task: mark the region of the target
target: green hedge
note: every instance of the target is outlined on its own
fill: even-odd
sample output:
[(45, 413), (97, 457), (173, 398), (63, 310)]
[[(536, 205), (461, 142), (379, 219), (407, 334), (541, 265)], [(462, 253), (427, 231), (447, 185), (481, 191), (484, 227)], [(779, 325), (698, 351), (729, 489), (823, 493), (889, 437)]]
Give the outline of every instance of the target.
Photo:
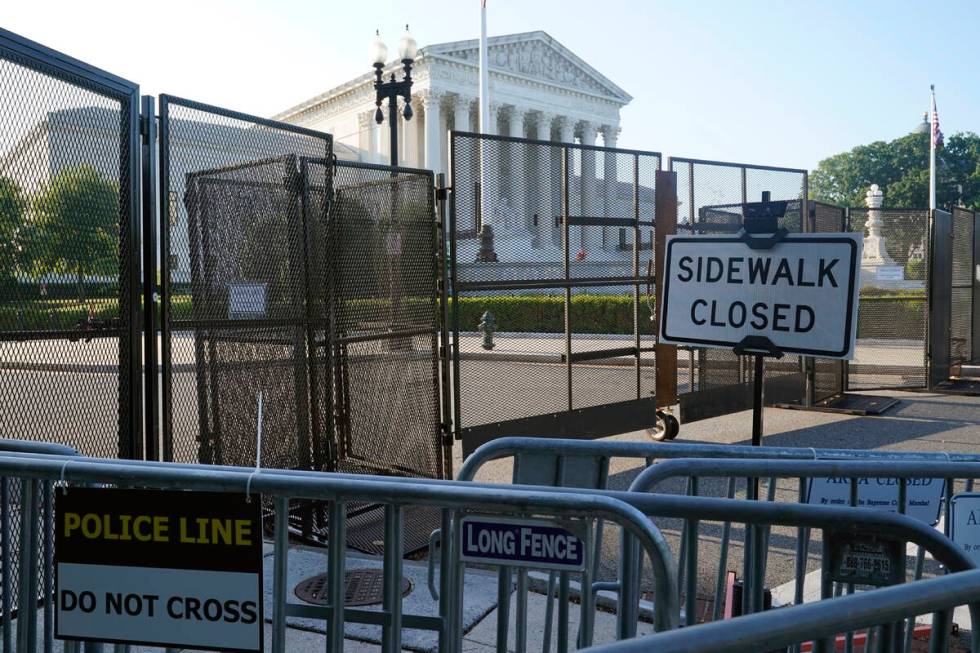
[[(564, 333), (564, 299), (562, 295), (494, 295), (460, 297), (459, 325), (460, 331), (476, 331), (484, 312), (488, 310), (494, 315), (497, 331), (525, 333)], [(857, 335), (862, 338), (923, 338), (925, 298), (923, 291), (886, 291), (862, 292)], [(82, 305), (75, 301), (49, 299), (15, 303), (0, 304), (0, 331), (39, 330), (63, 330), (72, 328), (78, 320), (85, 318), (90, 306), (96, 319), (107, 319), (118, 316), (117, 300), (113, 299), (92, 299)], [(631, 334), (633, 330), (633, 304), (631, 295), (596, 295), (573, 295), (571, 309), (572, 326), (575, 333), (598, 334)], [(382, 317), (386, 312), (386, 300), (352, 300), (352, 308), (364, 320), (376, 312)], [(192, 299), (187, 294), (172, 297), (172, 319), (190, 319)], [(641, 297), (639, 318), (642, 333), (651, 333), (653, 329), (646, 297)], [(403, 307), (414, 303), (427, 304), (430, 300), (408, 297), (403, 300)]]
[[(92, 299), (82, 303), (76, 300), (35, 300), (24, 302), (0, 304), (0, 331), (59, 331), (72, 329), (79, 321), (88, 317), (90, 309), (93, 319), (104, 320), (119, 317), (118, 299)], [(190, 315), (191, 301), (189, 296), (178, 296), (173, 298), (172, 307), (172, 319), (187, 319)]]

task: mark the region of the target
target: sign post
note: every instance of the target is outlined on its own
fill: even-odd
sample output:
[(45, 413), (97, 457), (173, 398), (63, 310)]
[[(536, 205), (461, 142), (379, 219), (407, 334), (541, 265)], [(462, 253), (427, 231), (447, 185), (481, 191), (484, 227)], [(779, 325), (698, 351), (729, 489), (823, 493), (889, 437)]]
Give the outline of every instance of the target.
[(731, 349), (738, 355), (754, 355), (754, 383), (752, 445), (762, 445), (765, 357), (781, 358), (786, 353), (844, 359), (853, 358), (857, 321), (859, 270), (862, 241), (860, 234), (791, 234), (778, 223), (786, 212), (787, 201), (771, 201), (767, 190), (759, 203), (742, 204), (743, 229), (735, 236), (668, 236), (663, 291), (660, 302), (658, 343)]

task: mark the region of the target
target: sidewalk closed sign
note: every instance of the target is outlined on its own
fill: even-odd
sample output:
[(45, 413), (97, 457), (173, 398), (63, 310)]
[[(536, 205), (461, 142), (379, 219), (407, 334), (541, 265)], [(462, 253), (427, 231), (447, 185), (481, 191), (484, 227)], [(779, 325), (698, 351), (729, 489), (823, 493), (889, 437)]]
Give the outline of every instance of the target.
[(262, 651), (263, 642), (261, 501), (254, 499), (248, 504), (243, 494), (168, 491), (74, 488), (56, 499), (56, 634), (57, 638), (234, 651)]
[(658, 339), (663, 343), (732, 349), (748, 336), (766, 337), (780, 350), (787, 353), (849, 359), (853, 357), (857, 320), (859, 268), (862, 241), (860, 234), (792, 234), (769, 249), (752, 249), (737, 236), (667, 236), (665, 274)]

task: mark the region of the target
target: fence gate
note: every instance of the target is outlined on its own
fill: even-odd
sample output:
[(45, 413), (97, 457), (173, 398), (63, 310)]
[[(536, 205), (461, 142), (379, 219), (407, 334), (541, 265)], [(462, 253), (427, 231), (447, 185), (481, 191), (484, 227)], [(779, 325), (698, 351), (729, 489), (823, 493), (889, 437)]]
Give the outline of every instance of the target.
[[(439, 266), (432, 172), (337, 161), (331, 206), (327, 284), (334, 316), (329, 336), (331, 356), (334, 362), (336, 433), (336, 470), (345, 472), (405, 475), (428, 478), (452, 478), (451, 449), (440, 428), (440, 395), (438, 337), (440, 307), (436, 294)], [(323, 175), (312, 165), (315, 180)]]
[[(162, 263), (163, 456), (165, 460), (255, 466), (259, 393), (263, 403), (262, 467), (449, 478), (452, 464), (440, 430), (436, 227), (432, 173), (334, 161), (330, 135), (169, 96), (160, 96), (161, 248), (167, 255)], [(381, 512), (370, 506), (351, 507), (348, 543), (375, 552)], [(317, 539), (329, 528), (322, 515), (299, 510), (304, 534)], [(416, 532), (406, 532), (406, 548), (422, 545), (437, 522), (415, 517)]]
[[(759, 200), (763, 191), (770, 191), (772, 200), (788, 200), (786, 213), (779, 224), (791, 232), (803, 232), (813, 227), (804, 218), (801, 199), (807, 196), (807, 171), (801, 170), (670, 157), (669, 169), (677, 173), (677, 192), (679, 208), (677, 231), (701, 234), (735, 234), (742, 228), (742, 207), (747, 202)], [(750, 356), (740, 356), (723, 349), (679, 347), (680, 369), (687, 369), (687, 383), (679, 383), (681, 422), (685, 423), (748, 409), (752, 406), (753, 367)], [(806, 358), (797, 356), (786, 356), (781, 359), (766, 361), (765, 400), (770, 403), (800, 403), (807, 391)]]
[[(877, 260), (878, 268), (863, 273), (859, 309), (857, 340), (854, 359), (848, 363), (848, 390), (862, 390), (897, 388), (923, 388), (927, 386), (930, 290), (929, 286), (930, 264), (940, 252), (934, 250), (930, 233), (930, 215), (928, 210), (892, 208), (883, 209), (849, 208), (849, 230), (880, 239), (867, 242), (864, 257)], [(868, 248), (877, 242), (884, 249), (872, 252)]]
[(0, 437), (62, 442), (90, 456), (142, 458), (141, 391), (141, 338), (139, 314), (139, 94), (134, 84), (0, 29), (0, 392)]
[(598, 437), (656, 425), (653, 302), (652, 291), (656, 175), (662, 158), (656, 153), (455, 132), (451, 139), (452, 193), (450, 278), (455, 428), (465, 455), (481, 444), (501, 435), (532, 435), (558, 437)]
[(303, 211), (300, 157), (329, 158), (333, 147), (329, 136), (173, 97), (160, 96), (161, 251), (165, 253), (161, 265), (164, 460), (254, 466), (259, 396), (262, 392), (264, 412), (262, 464), (267, 467), (325, 469), (329, 387), (320, 373), (316, 334), (326, 332), (325, 302), (311, 300), (308, 278), (325, 254), (311, 235), (324, 230), (325, 212)]

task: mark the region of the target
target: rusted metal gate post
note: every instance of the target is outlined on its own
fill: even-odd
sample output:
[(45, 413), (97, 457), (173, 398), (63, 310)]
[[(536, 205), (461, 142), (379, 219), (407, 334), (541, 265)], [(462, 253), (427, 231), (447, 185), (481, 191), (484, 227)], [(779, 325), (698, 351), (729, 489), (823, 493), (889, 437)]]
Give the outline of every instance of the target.
[[(677, 172), (658, 170), (656, 174), (655, 221), (655, 243), (654, 247), (657, 324), (659, 324), (659, 316), (664, 278), (664, 269), (666, 236), (676, 234), (677, 220)], [(656, 408), (662, 409), (678, 404), (677, 383), (677, 346), (657, 343), (655, 350), (655, 386)]]

